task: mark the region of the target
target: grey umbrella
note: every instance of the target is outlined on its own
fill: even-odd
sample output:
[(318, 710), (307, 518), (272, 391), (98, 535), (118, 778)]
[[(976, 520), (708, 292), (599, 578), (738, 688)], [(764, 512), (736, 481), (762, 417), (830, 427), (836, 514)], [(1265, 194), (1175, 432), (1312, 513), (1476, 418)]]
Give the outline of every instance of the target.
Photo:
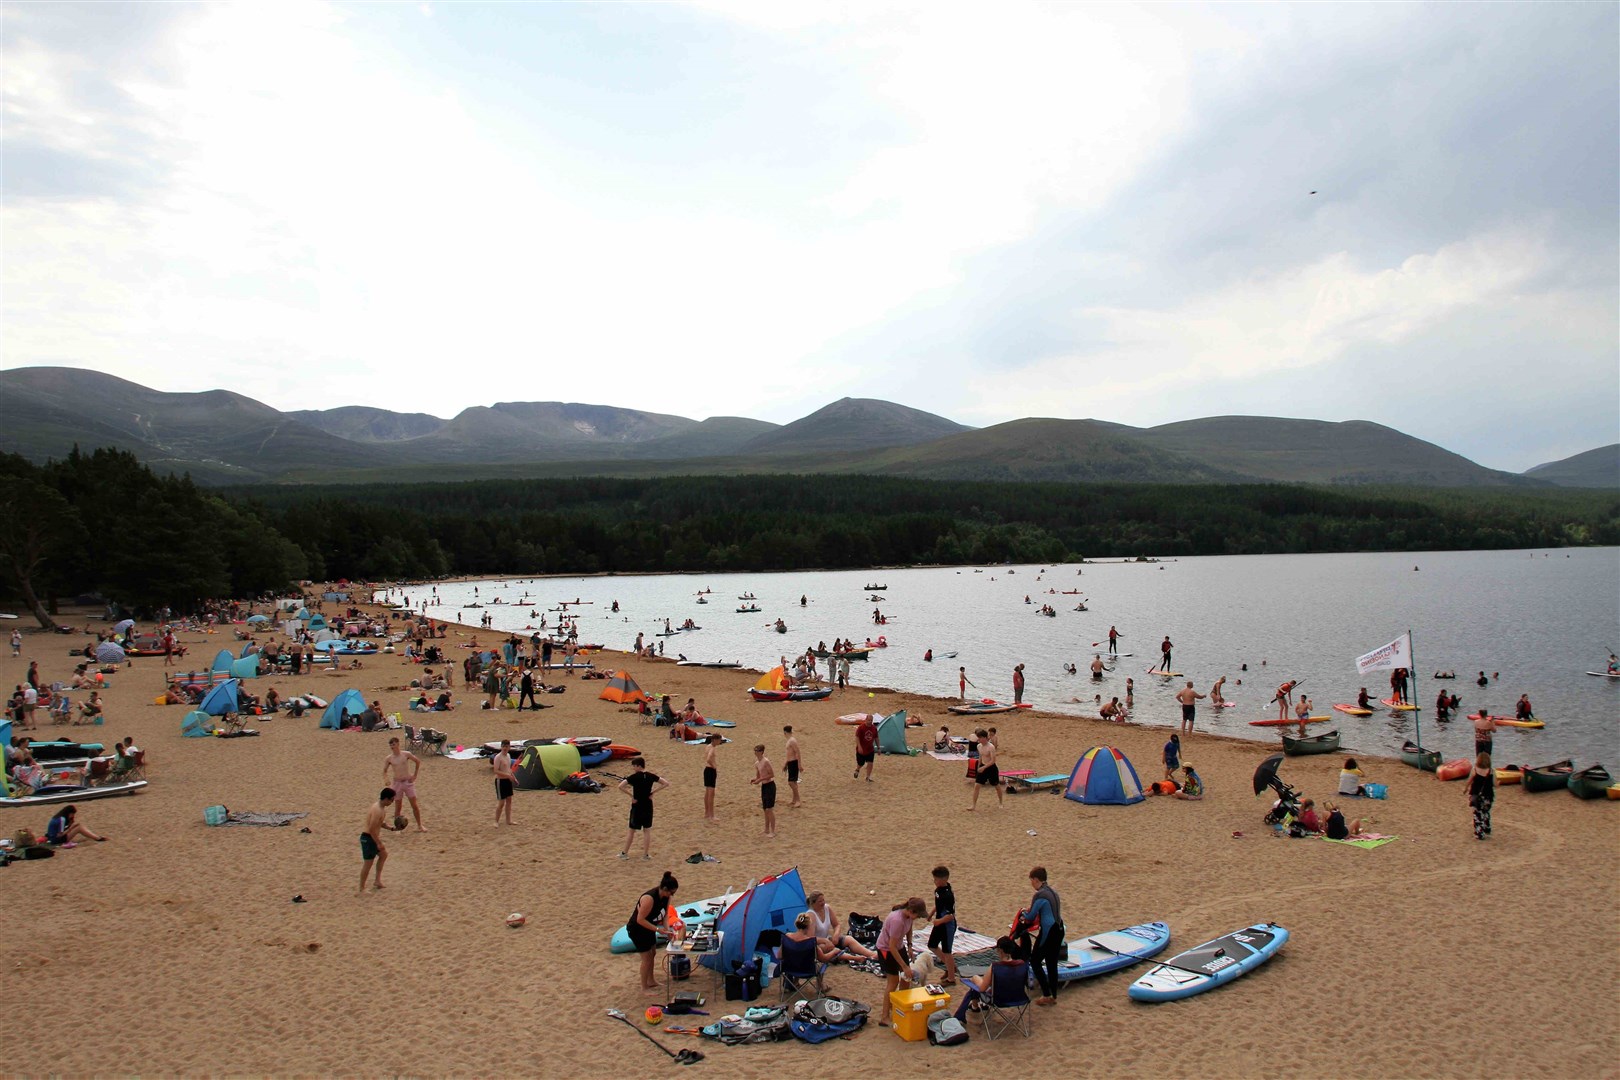
[(1277, 772), (1285, 756), (1279, 753), (1266, 758), (1259, 766), (1253, 778), (1253, 788), (1255, 795), (1259, 795), (1268, 788), (1274, 787), (1277, 782)]
[(135, 623), (133, 619), (124, 619), (114, 624), (111, 630), (115, 633), (121, 633), (133, 627)]
[(115, 643), (108, 641), (96, 646), (96, 660), (105, 663), (118, 663), (126, 660), (126, 654), (124, 649)]

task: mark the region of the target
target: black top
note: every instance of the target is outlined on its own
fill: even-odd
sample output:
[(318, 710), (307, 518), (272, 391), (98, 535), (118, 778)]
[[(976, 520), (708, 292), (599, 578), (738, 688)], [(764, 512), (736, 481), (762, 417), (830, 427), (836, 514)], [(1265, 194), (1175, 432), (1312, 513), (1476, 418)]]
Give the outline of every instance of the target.
[(652, 790), (661, 778), (657, 775), (646, 771), (632, 773), (625, 781), (631, 789), (633, 802), (640, 804), (650, 802)]
[(955, 911), (954, 893), (951, 885), (948, 882), (934, 889), (934, 901), (935, 907), (934, 918), (938, 919), (949, 915), (954, 917)]
[[(656, 925), (664, 924), (668, 907), (668, 899), (663, 896), (657, 887), (646, 891), (642, 896), (652, 898), (652, 906), (646, 920)], [(637, 915), (639, 908), (639, 897), (637, 903), (633, 908), (627, 925), (636, 928), (637, 932), (645, 933), (638, 920)]]
[(1476, 770), (1469, 780), (1469, 794), (1471, 798), (1494, 798), (1494, 769), (1488, 769), (1481, 771)]

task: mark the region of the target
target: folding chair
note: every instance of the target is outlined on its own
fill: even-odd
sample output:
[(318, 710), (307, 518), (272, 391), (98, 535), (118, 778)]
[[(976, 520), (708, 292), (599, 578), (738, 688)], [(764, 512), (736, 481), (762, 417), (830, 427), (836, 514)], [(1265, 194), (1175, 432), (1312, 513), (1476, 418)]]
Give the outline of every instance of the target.
[(405, 736), (406, 749), (414, 752), (425, 748), (418, 730), (413, 725), (405, 724), (401, 726)]
[(780, 944), (777, 975), (780, 1003), (785, 1005), (799, 999), (808, 1000), (826, 996), (824, 982), (827, 964), (817, 960), (817, 940), (813, 937), (804, 941), (797, 941), (784, 936)]
[(137, 750), (134, 754), (126, 774), (128, 780), (146, 780), (145, 763), (145, 750)]
[(113, 763), (103, 757), (93, 758), (88, 762), (84, 778), (85, 786), (96, 786), (104, 782), (110, 781), (115, 775)]
[(980, 1000), (986, 1007), (980, 1014), (984, 1036), (992, 1041), (1010, 1028), (1017, 1030), (1025, 1037), (1030, 1037), (1029, 1011), (1031, 1004), (1028, 992), (1029, 966), (1027, 962), (993, 964), (990, 972), (992, 981), (989, 995), (981, 995)]

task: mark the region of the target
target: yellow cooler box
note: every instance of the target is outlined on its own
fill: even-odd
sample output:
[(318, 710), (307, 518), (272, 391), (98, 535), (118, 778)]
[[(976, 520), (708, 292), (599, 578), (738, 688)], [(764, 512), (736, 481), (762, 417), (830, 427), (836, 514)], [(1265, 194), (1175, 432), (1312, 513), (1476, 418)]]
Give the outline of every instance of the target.
[(949, 1008), (951, 997), (949, 993), (931, 994), (924, 988), (917, 988), (893, 991), (890, 995), (890, 1001), (894, 1031), (903, 1039), (909, 1041), (927, 1041), (927, 1020), (934, 1012)]

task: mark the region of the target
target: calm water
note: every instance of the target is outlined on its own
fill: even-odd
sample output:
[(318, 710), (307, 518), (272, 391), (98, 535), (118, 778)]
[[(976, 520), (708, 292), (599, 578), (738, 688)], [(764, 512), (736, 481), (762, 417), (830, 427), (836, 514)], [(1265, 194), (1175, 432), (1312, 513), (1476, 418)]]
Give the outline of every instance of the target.
[[(1520, 693), (1528, 693), (1546, 730), (1497, 732), (1497, 759), (1537, 764), (1567, 756), (1620, 767), (1620, 681), (1589, 677), (1620, 644), (1620, 549), (1579, 550), (1214, 557), (1153, 564), (1104, 564), (820, 572), (498, 580), (438, 586), (440, 617), (491, 615), (496, 629), (521, 630), (562, 599), (596, 601), (579, 609), (581, 639), (627, 649), (636, 636), (691, 617), (704, 629), (665, 639), (667, 652), (696, 660), (738, 660), (760, 670), (823, 640), (885, 636), (890, 646), (851, 666), (854, 682), (953, 697), (960, 664), (983, 696), (1011, 699), (1011, 668), (1025, 663), (1028, 701), (1052, 710), (1095, 713), (1092, 694), (1123, 695), (1126, 675), (1135, 678), (1135, 721), (1170, 726), (1180, 718), (1173, 694), (1183, 681), (1147, 676), (1166, 633), (1175, 642), (1174, 665), (1204, 692), (1223, 673), (1230, 710), (1199, 709), (1200, 729), (1255, 736), (1247, 721), (1275, 714), (1266, 705), (1277, 683), (1297, 677), (1322, 714), (1335, 702), (1352, 702), (1360, 685), (1353, 659), (1412, 630), (1423, 741), (1455, 758), (1471, 751), (1473, 730), (1466, 720), (1435, 723), (1431, 704), (1442, 684), (1459, 695), (1465, 713), (1484, 705), (1497, 715), (1510, 715)], [(1390, 753), (1413, 734), (1414, 718), (1379, 711), (1367, 719), (1342, 716), (1312, 730), (1341, 729), (1346, 749)], [(1121, 651), (1133, 652), (1097, 687), (1085, 667), (1112, 623), (1121, 631)], [(466, 608), (474, 599), (515, 601), (527, 594), (533, 605)], [(1375, 699), (1387, 696), (1387, 673), (1376, 673), (1366, 682)], [(744, 592), (758, 596), (759, 614), (735, 613)], [(867, 583), (888, 585), (880, 605), (868, 601)], [(1440, 684), (1430, 677), (1436, 670), (1456, 670), (1457, 680)], [(1480, 669), (1500, 676), (1483, 689), (1474, 684)], [(882, 628), (870, 620), (875, 605), (890, 618)], [(767, 628), (780, 616), (790, 628), (785, 636)], [(1055, 619), (1034, 613), (1043, 602), (1058, 610)], [(707, 605), (695, 602), (700, 588), (713, 588)], [(427, 588), (404, 590), (420, 603)], [(1076, 677), (1062, 671), (1068, 661), (1081, 668)], [(1072, 611), (1083, 597), (1090, 611)]]

